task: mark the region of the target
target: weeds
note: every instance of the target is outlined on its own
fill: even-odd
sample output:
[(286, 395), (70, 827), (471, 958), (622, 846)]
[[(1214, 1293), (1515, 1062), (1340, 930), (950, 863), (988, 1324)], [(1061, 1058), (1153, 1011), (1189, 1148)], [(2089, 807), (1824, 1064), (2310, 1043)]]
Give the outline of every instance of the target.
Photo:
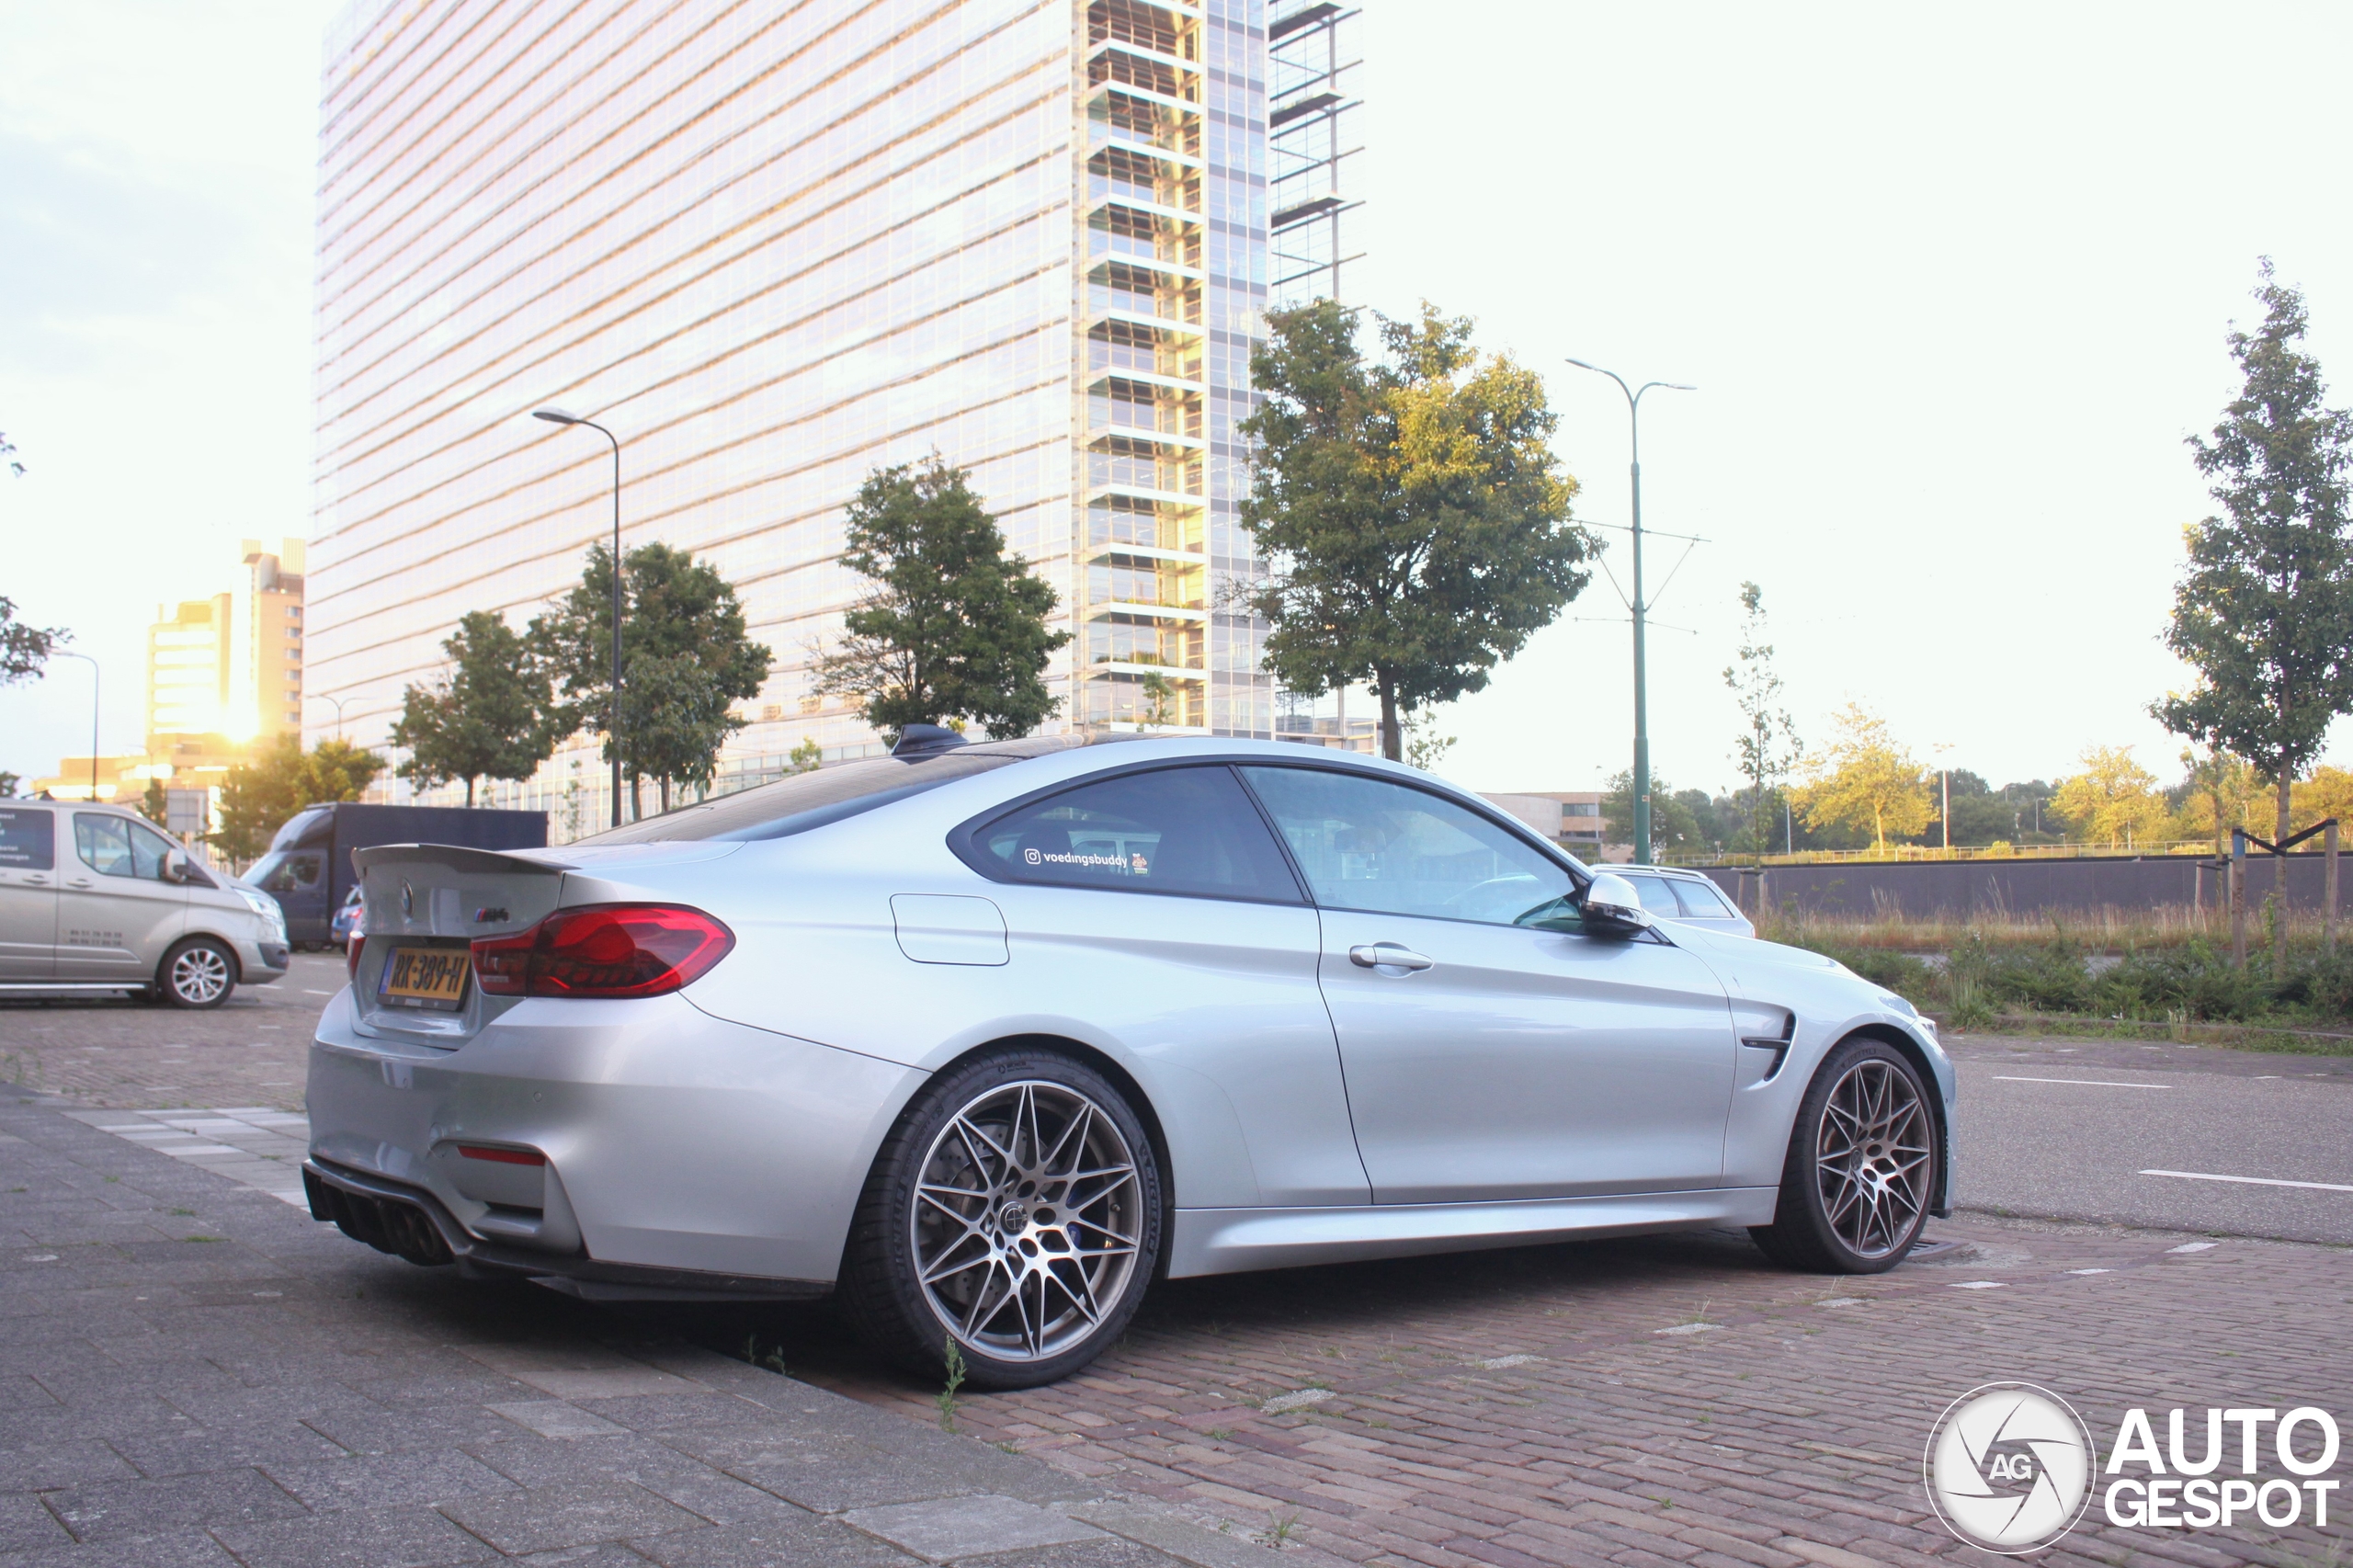
[(945, 1386), (934, 1401), (938, 1410), (942, 1431), (954, 1432), (959, 1392), (966, 1378), (965, 1365), (959, 1346), (951, 1334), (944, 1339)]
[(1271, 1549), (1279, 1550), (1292, 1543), (1299, 1524), (1299, 1516), (1295, 1513), (1286, 1516), (1270, 1516), (1270, 1526), (1258, 1536), (1259, 1543)]
[(780, 1376), (789, 1375), (781, 1352), (781, 1342), (764, 1356), (758, 1352), (756, 1332), (747, 1335), (743, 1358), (747, 1364), (767, 1369)]

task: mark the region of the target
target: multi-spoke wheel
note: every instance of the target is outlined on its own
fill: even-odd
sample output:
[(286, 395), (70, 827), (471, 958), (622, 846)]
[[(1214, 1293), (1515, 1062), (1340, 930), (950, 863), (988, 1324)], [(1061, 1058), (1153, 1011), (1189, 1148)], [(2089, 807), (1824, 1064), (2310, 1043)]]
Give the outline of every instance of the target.
[(1936, 1130), (1922, 1081), (1912, 1064), (1892, 1047), (1874, 1040), (1849, 1040), (1830, 1054), (1804, 1096), (1791, 1137), (1775, 1221), (1751, 1233), (1767, 1255), (1790, 1267), (1847, 1273), (1879, 1272), (1900, 1263), (1920, 1234), (1935, 1188), (1938, 1152)]
[(843, 1271), (843, 1294), (863, 1335), (904, 1364), (937, 1375), (952, 1340), (975, 1387), (1020, 1387), (1054, 1381), (1091, 1360), (1124, 1328), (1152, 1275), (1159, 1248), (1160, 1179), (1150, 1141), (1120, 1092), (1093, 1070), (1060, 1055), (1022, 1050), (983, 1057), (946, 1074), (915, 1098), (879, 1155), (855, 1224)]
[(183, 941), (169, 951), (159, 967), (157, 993), (176, 1007), (207, 1009), (219, 1006), (226, 999), (235, 983), (236, 969), (234, 956), (218, 941), (205, 937)]

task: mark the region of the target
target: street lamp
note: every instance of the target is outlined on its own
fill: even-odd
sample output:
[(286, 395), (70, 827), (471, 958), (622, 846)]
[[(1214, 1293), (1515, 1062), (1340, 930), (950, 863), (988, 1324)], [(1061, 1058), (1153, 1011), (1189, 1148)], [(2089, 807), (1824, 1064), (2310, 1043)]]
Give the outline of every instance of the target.
[(90, 663), (93, 668), (93, 718), (91, 767), (91, 802), (97, 804), (98, 794), (100, 703), (100, 666), (95, 656), (52, 648), (51, 656), (75, 658)]
[(322, 694), (311, 694), (308, 700), (324, 700), (333, 704), (336, 709), (337, 713), (336, 727), (336, 737), (339, 742), (343, 739), (344, 728), (344, 704), (351, 699), (331, 697)]
[(611, 774), (612, 799), (611, 827), (622, 826), (622, 784), (620, 709), (622, 673), (621, 633), (622, 606), (620, 512), (620, 446), (611, 431), (589, 420), (555, 408), (543, 408), (533, 411), (533, 417), (559, 425), (585, 426), (607, 436), (613, 451), (613, 509), (611, 676), (611, 697), (608, 722), (612, 745)]
[(1643, 545), (1639, 453), (1639, 403), (1643, 393), (1654, 387), (1668, 390), (1697, 391), (1696, 386), (1654, 381), (1633, 389), (1615, 372), (1571, 357), (1566, 363), (1607, 376), (1618, 384), (1629, 402), (1631, 456), (1632, 615), (1634, 677), (1634, 756), (1632, 780), (1635, 843), (1633, 858), (1638, 865), (1651, 862), (1651, 830), (1649, 747), (1647, 730), (1645, 619), (1643, 580)]

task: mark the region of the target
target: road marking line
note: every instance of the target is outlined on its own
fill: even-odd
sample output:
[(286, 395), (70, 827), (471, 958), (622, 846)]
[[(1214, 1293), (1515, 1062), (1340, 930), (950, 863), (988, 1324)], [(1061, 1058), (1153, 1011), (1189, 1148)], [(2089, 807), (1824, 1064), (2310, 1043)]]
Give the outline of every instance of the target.
[(2137, 1173), (2143, 1176), (2294, 1188), (2344, 1192), (2353, 1192), (2353, 1185), (2336, 1184), (2157, 1169), (2145, 1169)]
[(1987, 1281), (1955, 1282), (1949, 1288), (1967, 1290), (1982, 1290), (2005, 1288), (2004, 1282)]
[(304, 994), (329, 996), (335, 995), (335, 992), (305, 988)]
[(2071, 1275), (2091, 1275), (2103, 1274), (2114, 1270), (2105, 1267), (2088, 1267), (2067, 1270)]
[(2110, 1086), (2146, 1089), (2170, 1089), (2173, 1085), (2120, 1082), (2116, 1081), (2066, 1080), (2053, 1078), (2017, 1076), (1995, 1074), (1995, 1081), (2076, 1085), (2086, 1086)]

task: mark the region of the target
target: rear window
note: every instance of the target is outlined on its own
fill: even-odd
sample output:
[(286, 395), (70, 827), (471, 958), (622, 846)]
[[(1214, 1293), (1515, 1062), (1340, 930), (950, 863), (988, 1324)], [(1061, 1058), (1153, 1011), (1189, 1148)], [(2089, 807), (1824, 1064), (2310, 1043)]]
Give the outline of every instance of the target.
[(589, 846), (668, 841), (760, 841), (802, 833), (955, 781), (1038, 756), (1087, 743), (1084, 736), (1046, 736), (967, 745), (915, 759), (882, 756), (841, 763), (736, 792), (575, 841)]
[(52, 870), (54, 862), (52, 813), (45, 810), (27, 808), (0, 808), (0, 868), (36, 870)]
[(1732, 918), (1736, 912), (1730, 908), (1711, 881), (1701, 881), (1675, 879), (1672, 884), (1684, 906), (1684, 913), (1687, 916), (1703, 918)]

